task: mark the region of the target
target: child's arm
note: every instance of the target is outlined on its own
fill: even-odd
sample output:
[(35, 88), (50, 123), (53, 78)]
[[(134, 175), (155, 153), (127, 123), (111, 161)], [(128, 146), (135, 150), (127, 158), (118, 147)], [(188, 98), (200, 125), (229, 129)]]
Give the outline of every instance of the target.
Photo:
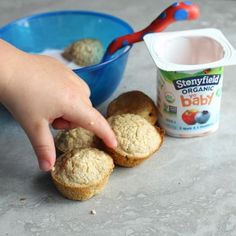
[(0, 100), (7, 108), (21, 125), (27, 134), (33, 146), (38, 159), (41, 170), (50, 170), (54, 164), (55, 160), (55, 150), (53, 138), (49, 128), (50, 123), (55, 129), (70, 128), (74, 128), (80, 126), (93, 132), (102, 139), (109, 147), (116, 147), (116, 140), (113, 132), (104, 118), (97, 110), (93, 108), (89, 99), (90, 92), (86, 83), (65, 66), (51, 57), (38, 55), (32, 55), (23, 52), (0, 39)]

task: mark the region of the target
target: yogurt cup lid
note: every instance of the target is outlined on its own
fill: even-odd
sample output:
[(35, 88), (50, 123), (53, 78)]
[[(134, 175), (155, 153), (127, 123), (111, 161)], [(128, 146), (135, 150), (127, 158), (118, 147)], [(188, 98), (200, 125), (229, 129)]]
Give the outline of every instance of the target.
[(163, 70), (168, 71), (188, 71), (199, 70), (209, 68), (214, 68), (223, 66), (232, 65), (236, 64), (236, 51), (230, 43), (225, 37), (220, 30), (212, 28), (205, 28), (207, 29), (202, 29), (182, 31), (158, 33), (151, 33), (144, 36), (144, 40), (149, 51), (157, 67)]

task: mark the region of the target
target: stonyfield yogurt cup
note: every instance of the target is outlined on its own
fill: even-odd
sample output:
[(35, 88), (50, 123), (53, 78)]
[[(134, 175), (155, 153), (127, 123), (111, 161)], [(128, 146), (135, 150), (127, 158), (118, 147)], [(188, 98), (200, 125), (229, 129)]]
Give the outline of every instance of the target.
[(157, 104), (159, 112), (158, 122), (161, 127), (165, 129), (167, 134), (171, 136), (182, 137), (190, 137), (206, 135), (217, 130), (219, 123), (224, 66), (236, 64), (236, 51), (218, 29), (204, 29), (174, 32), (148, 34), (144, 36), (144, 40), (154, 61), (159, 69), (157, 99)]

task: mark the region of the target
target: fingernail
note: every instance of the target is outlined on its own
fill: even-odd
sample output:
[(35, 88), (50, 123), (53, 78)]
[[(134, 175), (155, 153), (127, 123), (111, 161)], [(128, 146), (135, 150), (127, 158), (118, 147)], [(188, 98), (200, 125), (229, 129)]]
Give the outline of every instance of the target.
[(39, 165), (40, 169), (44, 171), (48, 171), (51, 170), (52, 166), (50, 162), (46, 160), (40, 160)]

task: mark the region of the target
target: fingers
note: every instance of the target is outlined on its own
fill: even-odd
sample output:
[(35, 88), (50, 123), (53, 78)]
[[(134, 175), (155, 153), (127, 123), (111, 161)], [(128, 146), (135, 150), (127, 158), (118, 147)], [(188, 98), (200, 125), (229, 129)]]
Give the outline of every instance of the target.
[(88, 97), (90, 97), (91, 93), (91, 92), (86, 82), (83, 80), (79, 78), (78, 78), (82, 87), (83, 87), (83, 90), (87, 96)]
[(50, 171), (53, 166), (54, 165), (56, 156), (55, 151), (54, 141), (50, 130), (47, 122), (45, 120), (44, 122), (40, 122), (40, 123), (31, 127), (26, 127), (25, 130), (31, 142), (38, 159), (39, 166), (41, 170), (46, 171)]
[(77, 127), (78, 126), (70, 122), (65, 120), (62, 118), (58, 118), (54, 120), (52, 124), (52, 127), (55, 129), (72, 129)]
[(114, 133), (104, 117), (95, 109), (91, 106), (89, 106), (84, 103), (80, 102), (81, 103), (76, 103), (79, 105), (70, 106), (65, 113), (67, 115), (63, 116), (64, 121), (65, 120), (70, 121), (73, 125), (82, 127), (94, 133), (103, 140), (106, 145), (111, 148), (115, 148), (117, 145), (117, 141)]

